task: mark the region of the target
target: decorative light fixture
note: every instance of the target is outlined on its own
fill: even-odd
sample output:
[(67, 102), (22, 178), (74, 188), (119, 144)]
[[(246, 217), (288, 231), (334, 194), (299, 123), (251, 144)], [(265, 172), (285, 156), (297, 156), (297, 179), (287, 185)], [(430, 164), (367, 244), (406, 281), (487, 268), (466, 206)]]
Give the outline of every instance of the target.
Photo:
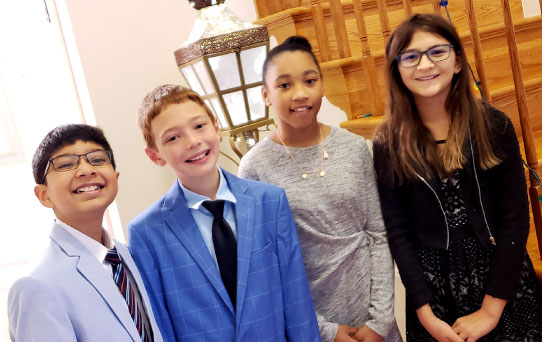
[(224, 4), (225, 0), (189, 0), (190, 5), (198, 10), (198, 16), (188, 40), (174, 53), (177, 65), (183, 77), (190, 88), (200, 94), (216, 116), (222, 131), (229, 131), (231, 148), (241, 158), (259, 139), (259, 128), (273, 124), (273, 120), (269, 118), (269, 112), (261, 96), (262, 83), (262, 68), (269, 46), (269, 38), (266, 27), (245, 22), (234, 15)]

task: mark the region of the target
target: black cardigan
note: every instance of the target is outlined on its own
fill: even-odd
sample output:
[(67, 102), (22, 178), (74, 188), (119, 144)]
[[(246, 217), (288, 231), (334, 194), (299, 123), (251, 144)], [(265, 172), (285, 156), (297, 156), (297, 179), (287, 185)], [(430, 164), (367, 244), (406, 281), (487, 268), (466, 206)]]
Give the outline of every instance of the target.
[[(477, 163), (473, 166), (470, 142), (468, 138), (463, 150), (467, 161), (459, 173), (462, 194), (468, 217), (480, 242), (485, 246), (492, 246), (492, 237), (495, 242), (495, 252), (492, 259), (486, 293), (492, 296), (510, 301), (515, 299), (521, 268), (526, 252), (525, 247), (529, 231), (529, 211), (525, 176), (517, 138), (512, 122), (505, 114), (487, 105), (486, 113), (489, 125), (490, 138), (495, 152), (502, 163), (484, 172)], [(448, 230), (443, 212), (437, 198), (442, 202), (443, 198), (440, 192), (440, 180), (436, 174), (430, 179), (405, 180), (401, 185), (395, 184), (387, 147), (375, 141), (374, 148), (374, 160), (384, 221), (386, 226), (391, 252), (397, 264), (406, 292), (408, 300), (416, 309), (431, 301), (432, 294), (425, 284), (423, 269), (415, 253), (415, 245), (431, 248), (444, 249), (448, 247)], [(478, 158), (477, 149), (473, 138), (474, 160)]]

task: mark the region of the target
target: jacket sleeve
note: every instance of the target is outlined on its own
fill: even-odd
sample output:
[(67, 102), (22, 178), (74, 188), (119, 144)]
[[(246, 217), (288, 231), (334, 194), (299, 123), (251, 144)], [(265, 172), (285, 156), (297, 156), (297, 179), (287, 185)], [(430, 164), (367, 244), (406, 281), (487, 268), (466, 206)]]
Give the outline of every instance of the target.
[(43, 342), (76, 342), (77, 338), (67, 310), (63, 307), (62, 302), (54, 289), (34, 278), (30, 277), (26, 277), (18, 280), (12, 287), (9, 293), (8, 302), (9, 333), (11, 341), (24, 342), (34, 342), (38, 341)]
[(133, 225), (129, 225), (129, 229), (128, 240), (130, 252), (139, 271), (140, 275), (143, 280), (151, 304), (155, 319), (163, 338), (164, 342), (172, 342), (176, 341), (175, 332), (167, 308), (165, 296), (163, 289), (161, 276), (159, 273), (149, 246), (147, 241), (144, 239)]
[(432, 295), (430, 290), (425, 284), (425, 279), (423, 269), (417, 257), (415, 249), (414, 238), (410, 225), (407, 205), (403, 190), (404, 186), (399, 186), (393, 182), (392, 168), (388, 153), (386, 153), (386, 149), (379, 143), (374, 143), (374, 164), (377, 177), (377, 183), (382, 209), (382, 213), (388, 236), (389, 246), (393, 257), (397, 265), (401, 278), (406, 290), (407, 302), (416, 309), (430, 302)]
[(388, 244), (387, 236), (383, 220), (376, 182), (374, 167), (370, 162), (372, 158), (368, 149), (364, 143), (363, 145), (361, 158), (365, 161), (363, 173), (364, 187), (363, 193), (368, 205), (368, 216), (365, 230), (369, 238), (370, 268), (371, 285), (369, 315), (370, 317), (366, 324), (369, 328), (382, 336), (387, 336), (394, 325), (394, 272), (393, 263)]
[(497, 134), (496, 140), (502, 149), (501, 158), (502, 162), (493, 169), (486, 171), (492, 173), (495, 180), (492, 184), (491, 189), (485, 189), (490, 192), (491, 200), (495, 201), (493, 210), (494, 214), (493, 221), (496, 226), (494, 233), (496, 247), (494, 257), (492, 261), (486, 293), (495, 297), (508, 300), (515, 300), (521, 269), (521, 265), (525, 259), (526, 253), (525, 248), (529, 232), (529, 207), (525, 175), (517, 137), (513, 126), (509, 118), (505, 117), (496, 120), (505, 120), (504, 128)]
[(286, 332), (289, 341), (293, 342), (308, 341), (321, 341), (318, 325), (308, 282), (303, 262), (295, 225), (285, 192), (281, 190), (277, 216), (278, 214), (276, 233), (278, 259), (281, 278), (284, 304)]

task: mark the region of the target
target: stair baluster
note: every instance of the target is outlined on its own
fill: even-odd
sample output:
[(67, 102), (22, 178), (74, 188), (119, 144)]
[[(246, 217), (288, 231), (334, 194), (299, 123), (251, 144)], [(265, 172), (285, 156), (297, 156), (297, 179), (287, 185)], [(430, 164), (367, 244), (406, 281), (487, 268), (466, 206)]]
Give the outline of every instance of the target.
[(465, 6), (467, 13), (469, 23), (469, 27), (471, 34), (471, 38), (473, 45), (473, 50), (475, 58), (475, 62), (478, 78), (480, 81), (482, 92), (487, 100), (490, 102), (491, 101), (491, 97), (484, 64), (483, 53), (480, 36), (478, 30), (478, 26), (475, 15), (473, 3), (473, 0), (465, 0)]
[(320, 62), (332, 61), (332, 56), (328, 38), (328, 33), (326, 27), (323, 9), (318, 0), (312, 0), (311, 12), (312, 12), (317, 40), (320, 54)]
[(329, 0), (330, 9), (336, 37), (339, 54), (340, 58), (344, 58), (351, 57), (351, 53), (347, 34), (342, 5), (341, 0)]
[(413, 0), (403, 0), (403, 5), (405, 13), (405, 17), (407, 17), (411, 16), (413, 12), (412, 10), (412, 6), (411, 1)]
[(368, 85), (367, 90), (369, 93), (369, 97), (371, 100), (371, 108), (373, 116), (384, 115), (384, 104), (379, 89), (377, 78), (375, 62), (368, 43), (368, 36), (363, 13), (363, 6), (361, 0), (353, 0), (355, 14), (358, 31), (358, 35), (360, 40), (362, 52), (362, 66), (364, 71), (364, 76)]
[[(521, 64), (519, 60), (519, 56), (509, 0), (502, 0), (502, 4), (507, 41), (512, 70), (518, 109), (526, 157), (528, 165), (539, 174), (537, 154), (531, 126), (526, 92), (521, 69)], [(542, 257), (542, 216), (540, 203), (537, 199), (541, 192), (541, 188), (538, 185), (533, 175), (529, 172), (529, 181), (530, 185), (528, 190), (538, 242), (540, 254)]]

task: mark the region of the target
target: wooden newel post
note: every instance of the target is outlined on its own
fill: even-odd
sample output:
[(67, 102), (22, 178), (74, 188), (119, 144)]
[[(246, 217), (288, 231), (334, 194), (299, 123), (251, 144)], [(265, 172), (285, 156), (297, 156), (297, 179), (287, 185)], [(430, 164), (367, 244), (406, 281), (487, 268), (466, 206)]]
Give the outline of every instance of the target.
[[(526, 93), (524, 85), (514, 29), (510, 7), (509, 0), (502, 0), (505, 27), (512, 70), (520, 121), (527, 164), (538, 173), (538, 161), (529, 115)], [(542, 215), (541, 206), (538, 197), (541, 192), (541, 190), (532, 174), (529, 172), (529, 187), (528, 191), (530, 200), (537, 237), (540, 254), (542, 255)]]

